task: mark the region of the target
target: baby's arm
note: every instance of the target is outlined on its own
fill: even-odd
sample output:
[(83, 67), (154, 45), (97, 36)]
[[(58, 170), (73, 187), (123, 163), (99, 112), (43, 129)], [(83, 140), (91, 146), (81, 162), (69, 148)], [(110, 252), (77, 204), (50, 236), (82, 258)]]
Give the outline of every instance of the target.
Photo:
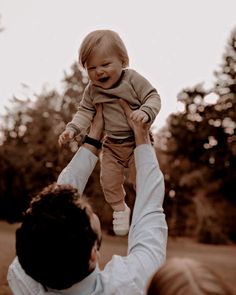
[(95, 107), (92, 102), (92, 100), (89, 94), (89, 87), (86, 87), (85, 91), (84, 92), (83, 97), (76, 113), (72, 119), (66, 126), (66, 128), (64, 132), (59, 136), (59, 141), (58, 139), (59, 145), (60, 145), (64, 144), (72, 140), (75, 136), (79, 135), (83, 136), (88, 130), (90, 126), (94, 116), (95, 112)]
[(64, 130), (60, 135), (58, 141), (59, 145), (61, 146), (67, 143), (73, 139), (75, 135), (75, 132), (72, 130)]
[(143, 111), (139, 109), (134, 111), (133, 111), (130, 116), (131, 120), (138, 122), (147, 123), (149, 120), (149, 115)]
[[(136, 71), (132, 70), (133, 74), (131, 79), (131, 83), (138, 97), (141, 104), (140, 108), (138, 110), (134, 111), (134, 118), (138, 118), (142, 117), (142, 120), (147, 120), (147, 122), (152, 123), (155, 119), (161, 108), (161, 100), (159, 95), (157, 91), (151, 84), (148, 80), (138, 73)], [(142, 111), (144, 113), (139, 113)], [(137, 116), (136, 114), (137, 111)], [(148, 116), (148, 121), (147, 119)]]

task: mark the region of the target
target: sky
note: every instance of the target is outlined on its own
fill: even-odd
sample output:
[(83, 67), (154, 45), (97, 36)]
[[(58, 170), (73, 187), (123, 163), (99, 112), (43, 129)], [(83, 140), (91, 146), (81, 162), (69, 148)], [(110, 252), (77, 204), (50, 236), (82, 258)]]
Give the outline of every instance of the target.
[(157, 118), (156, 123), (157, 128), (161, 128), (169, 114), (178, 110), (177, 95), (184, 87), (192, 87), (199, 83), (204, 83), (205, 87), (210, 87), (214, 81), (213, 72), (219, 68), (227, 41), (233, 28), (236, 24), (236, 0), (230, 0), (123, 0), (116, 1), (110, 0), (39, 0), (0, 0), (0, 27), (4, 28), (0, 35), (0, 114), (4, 114), (4, 106), (11, 106), (9, 100), (14, 96), (20, 99), (34, 98), (34, 93), (38, 94), (44, 89), (56, 89), (61, 92), (64, 72), (70, 72), (70, 67), (77, 59), (79, 46), (82, 40), (90, 31), (98, 29), (112, 29), (119, 33), (127, 48), (130, 59), (130, 66), (148, 79), (159, 92), (162, 100), (162, 108)]

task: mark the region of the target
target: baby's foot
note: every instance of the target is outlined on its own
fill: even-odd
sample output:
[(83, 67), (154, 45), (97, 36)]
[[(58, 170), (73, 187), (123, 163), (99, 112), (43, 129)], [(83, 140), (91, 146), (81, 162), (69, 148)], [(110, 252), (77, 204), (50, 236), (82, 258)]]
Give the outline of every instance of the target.
[(123, 211), (114, 211), (113, 214), (113, 230), (116, 235), (123, 236), (127, 234), (128, 234), (129, 230), (130, 214), (130, 209), (125, 203), (125, 210)]

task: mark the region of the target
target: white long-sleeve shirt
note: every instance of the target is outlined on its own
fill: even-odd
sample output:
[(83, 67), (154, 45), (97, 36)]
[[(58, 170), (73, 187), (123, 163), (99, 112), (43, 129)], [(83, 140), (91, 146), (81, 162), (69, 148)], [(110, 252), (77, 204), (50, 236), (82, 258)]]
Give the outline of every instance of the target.
[[(164, 184), (162, 172), (160, 171), (153, 146), (146, 144), (137, 146), (134, 152), (137, 172), (136, 185), (137, 193), (128, 240), (128, 253), (125, 257), (114, 255), (102, 272), (98, 267), (86, 278), (68, 289), (59, 291), (53, 290), (46, 292), (43, 286), (28, 276), (21, 267), (16, 256), (9, 268), (8, 275), (8, 281), (14, 295), (50, 295), (54, 294), (77, 295), (114, 295), (125, 294), (132, 295), (145, 294), (146, 285), (148, 280), (155, 271), (164, 263), (166, 254), (167, 232), (167, 227), (162, 207), (164, 194)], [(68, 165), (61, 173), (58, 179), (58, 184), (70, 184), (77, 188), (81, 194), (97, 161), (97, 157), (86, 148), (81, 147)]]

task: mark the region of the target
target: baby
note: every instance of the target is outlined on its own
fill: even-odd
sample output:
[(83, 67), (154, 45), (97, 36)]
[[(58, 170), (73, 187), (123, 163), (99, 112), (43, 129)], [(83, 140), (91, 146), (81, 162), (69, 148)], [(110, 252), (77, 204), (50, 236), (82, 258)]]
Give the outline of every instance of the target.
[(82, 42), (79, 52), (79, 62), (88, 72), (89, 82), (85, 89), (77, 112), (74, 116), (71, 122), (68, 123), (64, 132), (59, 136), (59, 145), (65, 144), (76, 136), (81, 136), (81, 140), (85, 136), (85, 141), (89, 142), (92, 140), (85, 135), (89, 128), (93, 117), (96, 111), (96, 104), (103, 104), (104, 129), (106, 136), (102, 145), (101, 162), (101, 174), (100, 179), (106, 201), (109, 203), (113, 210), (113, 229), (116, 235), (126, 235), (129, 230), (130, 208), (125, 204), (124, 178), (125, 180), (124, 171), (128, 167), (129, 177), (135, 189), (136, 176), (136, 172), (133, 153), (135, 146), (134, 136), (118, 99), (123, 99), (128, 102), (133, 111), (131, 115), (131, 120), (146, 122), (151, 124), (160, 110), (161, 104), (160, 97), (156, 90), (149, 82), (149, 81), (135, 71), (127, 68), (129, 65), (129, 57), (125, 46), (119, 35), (115, 32), (110, 30), (97, 30), (88, 34)]

